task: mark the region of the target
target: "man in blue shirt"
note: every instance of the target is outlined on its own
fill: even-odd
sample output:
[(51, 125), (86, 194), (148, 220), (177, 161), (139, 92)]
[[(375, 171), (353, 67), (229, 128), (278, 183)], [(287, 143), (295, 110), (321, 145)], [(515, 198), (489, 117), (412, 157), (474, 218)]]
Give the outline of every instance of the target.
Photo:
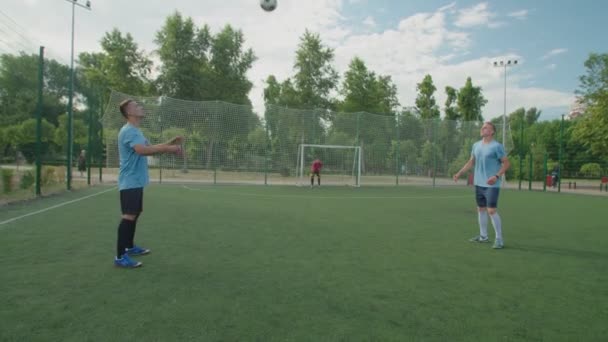
[(150, 250), (134, 245), (134, 238), (137, 220), (143, 210), (143, 189), (149, 182), (147, 156), (162, 153), (171, 153), (182, 154), (181, 145), (184, 139), (178, 136), (163, 144), (150, 145), (139, 127), (145, 115), (143, 107), (133, 100), (129, 99), (120, 103), (119, 108), (121, 113), (127, 122), (121, 129), (118, 136), (118, 145), (120, 162), (118, 179), (122, 216), (118, 229), (117, 252), (114, 264), (119, 267), (132, 268), (142, 266), (141, 262), (133, 260), (131, 256), (143, 255), (148, 254)]
[(498, 199), (501, 183), (501, 176), (510, 168), (510, 163), (506, 155), (503, 145), (493, 139), (497, 128), (490, 122), (485, 122), (482, 127), (480, 133), (482, 139), (474, 144), (472, 150), (471, 157), (467, 163), (453, 177), (454, 181), (458, 180), (460, 176), (474, 166), (474, 182), (476, 194), (476, 200), (478, 208), (478, 218), (480, 229), (480, 234), (469, 240), (472, 242), (489, 242), (487, 231), (488, 219), (488, 213), (495, 231), (496, 237), (493, 248), (500, 249), (504, 247), (502, 234), (501, 219), (497, 212)]

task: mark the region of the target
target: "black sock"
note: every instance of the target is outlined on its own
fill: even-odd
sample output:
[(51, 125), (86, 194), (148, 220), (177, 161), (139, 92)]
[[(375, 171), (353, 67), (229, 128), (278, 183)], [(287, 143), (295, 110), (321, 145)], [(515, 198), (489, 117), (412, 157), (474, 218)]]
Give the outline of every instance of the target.
[(121, 258), (124, 253), (127, 247), (131, 236), (135, 226), (135, 221), (128, 220), (123, 218), (120, 222), (118, 229), (117, 248), (116, 253), (117, 251), (117, 258)]
[(134, 246), (134, 239), (136, 228), (137, 222), (139, 215), (140, 214), (136, 215), (135, 219), (132, 224), (132, 229), (130, 229), (129, 233), (130, 233), (128, 242), (126, 248), (133, 248)]
[(320, 187), (320, 175), (317, 180), (318, 180), (318, 184)]
[(314, 185), (314, 177), (315, 176), (311, 177), (311, 186)]

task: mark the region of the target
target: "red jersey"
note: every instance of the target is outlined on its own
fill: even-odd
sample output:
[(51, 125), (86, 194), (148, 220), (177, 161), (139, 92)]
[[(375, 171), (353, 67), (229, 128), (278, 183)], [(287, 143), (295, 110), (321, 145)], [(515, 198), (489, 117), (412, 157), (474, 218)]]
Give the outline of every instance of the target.
[(311, 166), (311, 171), (314, 172), (319, 172), (321, 169), (323, 165), (321, 161), (319, 159), (315, 159), (317, 160), (314, 160)]

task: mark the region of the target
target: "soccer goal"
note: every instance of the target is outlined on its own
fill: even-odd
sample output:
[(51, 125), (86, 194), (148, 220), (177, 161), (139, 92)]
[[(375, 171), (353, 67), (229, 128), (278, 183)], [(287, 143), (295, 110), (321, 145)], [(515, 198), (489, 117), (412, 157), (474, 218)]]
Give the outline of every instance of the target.
[[(321, 172), (321, 185), (347, 185), (359, 187), (361, 183), (361, 146), (355, 146), (329, 145), (307, 144), (300, 144), (298, 148), (297, 163), (297, 185), (310, 185), (310, 170), (312, 162), (316, 159), (320, 159), (323, 165)], [(315, 184), (317, 184), (316, 176), (315, 178)]]

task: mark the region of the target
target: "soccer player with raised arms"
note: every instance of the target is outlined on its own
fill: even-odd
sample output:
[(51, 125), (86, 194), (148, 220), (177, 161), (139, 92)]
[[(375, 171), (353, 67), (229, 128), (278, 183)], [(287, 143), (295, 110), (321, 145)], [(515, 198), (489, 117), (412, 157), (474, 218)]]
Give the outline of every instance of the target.
[(147, 255), (151, 250), (134, 245), (134, 237), (138, 218), (143, 210), (143, 189), (149, 182), (147, 156), (162, 153), (174, 153), (178, 155), (182, 153), (181, 145), (184, 139), (178, 136), (163, 144), (150, 145), (140, 129), (140, 125), (145, 116), (144, 108), (131, 98), (121, 102), (119, 106), (120, 112), (127, 121), (118, 134), (118, 146), (120, 163), (119, 168), (118, 183), (122, 216), (118, 229), (116, 257), (114, 263), (117, 267), (134, 268), (141, 266), (141, 262), (133, 260), (130, 256)]
[(492, 248), (499, 249), (504, 248), (501, 219), (497, 211), (498, 200), (501, 183), (501, 176), (510, 168), (510, 163), (506, 155), (505, 150), (503, 145), (494, 139), (496, 128), (491, 122), (485, 122), (482, 126), (480, 133), (482, 139), (473, 145), (471, 156), (467, 163), (453, 177), (454, 181), (458, 180), (460, 176), (474, 166), (474, 177), (475, 193), (478, 210), (478, 219), (480, 232), (478, 236), (473, 237), (468, 241), (475, 242), (489, 242), (487, 230), (488, 220), (488, 213), (495, 231), (496, 239)]

